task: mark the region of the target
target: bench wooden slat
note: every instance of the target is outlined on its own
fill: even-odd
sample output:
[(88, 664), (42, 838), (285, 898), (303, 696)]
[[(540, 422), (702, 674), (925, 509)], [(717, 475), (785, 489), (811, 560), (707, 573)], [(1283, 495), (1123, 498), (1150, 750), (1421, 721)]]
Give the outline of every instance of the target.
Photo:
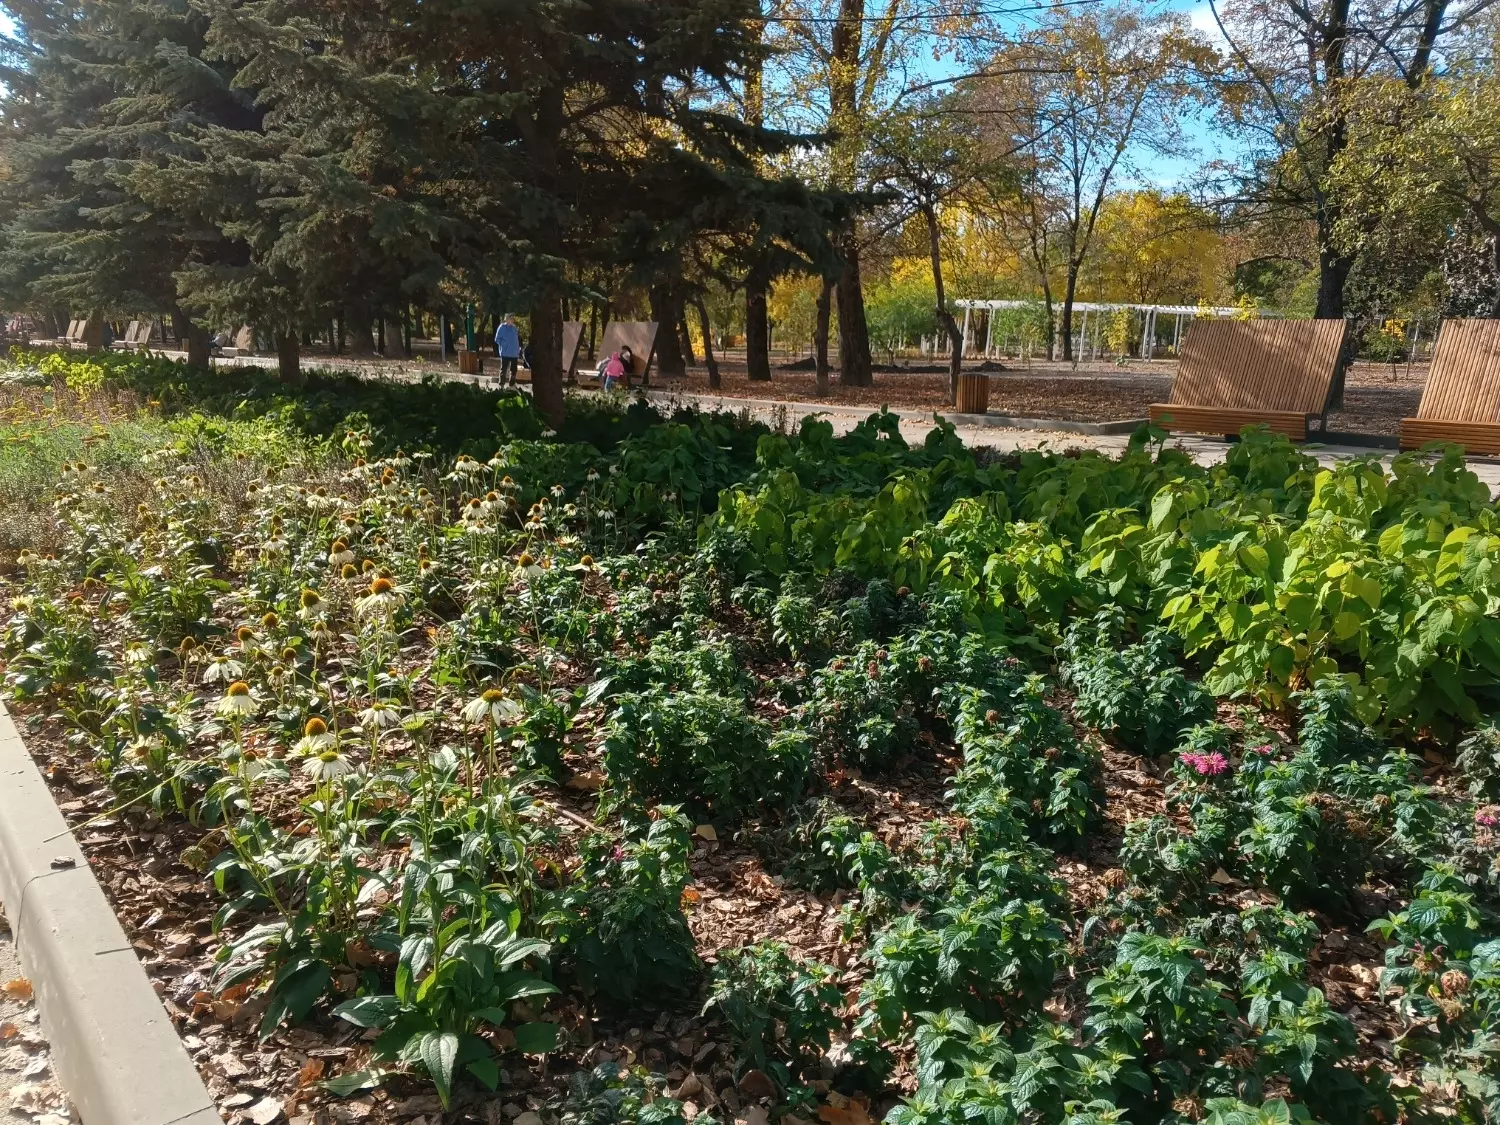
[(1169, 431), (1236, 436), (1247, 426), (1266, 424), (1272, 432), (1283, 434), (1295, 442), (1307, 440), (1308, 415), (1300, 412), (1226, 408), (1214, 406), (1170, 403), (1149, 405), (1148, 412), (1151, 422)]
[(1324, 414), (1328, 408), (1348, 331), (1345, 320), (1264, 320), (1242, 321), (1205, 319), (1195, 321), (1189, 328), (1169, 400), (1171, 404), (1277, 413)]
[(1500, 423), (1471, 422), (1434, 419), (1412, 418), (1401, 422), (1401, 448), (1406, 449), (1417, 449), (1430, 442), (1437, 441), (1448, 442), (1462, 446), (1470, 454), (1500, 455)]
[(1440, 330), (1423, 396), (1415, 419), (1407, 421), (1434, 421), (1490, 424), (1500, 422), (1500, 319), (1458, 319), (1444, 321)]

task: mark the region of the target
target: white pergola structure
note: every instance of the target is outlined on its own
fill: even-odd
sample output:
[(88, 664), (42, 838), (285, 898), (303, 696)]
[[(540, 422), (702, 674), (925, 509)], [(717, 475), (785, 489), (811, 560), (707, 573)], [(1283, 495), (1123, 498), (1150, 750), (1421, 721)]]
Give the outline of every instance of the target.
[[(1141, 314), (1143, 322), (1141, 345), (1141, 358), (1151, 359), (1154, 354), (1158, 317), (1164, 315), (1174, 318), (1173, 343), (1174, 355), (1180, 350), (1183, 321), (1206, 314), (1215, 318), (1229, 318), (1245, 315), (1245, 309), (1236, 306), (1212, 307), (1193, 305), (1162, 305), (1156, 304), (1075, 302), (1073, 306), (1079, 342), (1075, 355), (1082, 351), (1088, 337), (1087, 332), (1090, 314), (1097, 318), (1126, 308)], [(955, 306), (964, 310), (963, 329), (964, 350), (966, 355), (972, 351), (971, 326), (973, 313), (977, 310), (991, 311), (1035, 306), (1039, 302), (1015, 300), (981, 300), (961, 299), (954, 302)], [(986, 326), (985, 358), (991, 358), (994, 347), (994, 319), (991, 315)], [(1259, 316), (1273, 316), (1277, 314), (1261, 310)]]

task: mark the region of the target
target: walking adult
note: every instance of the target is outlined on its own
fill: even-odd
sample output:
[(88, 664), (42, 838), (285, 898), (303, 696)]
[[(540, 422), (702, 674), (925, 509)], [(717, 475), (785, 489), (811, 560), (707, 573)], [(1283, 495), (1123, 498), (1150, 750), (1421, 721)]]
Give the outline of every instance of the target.
[(513, 314), (507, 313), (496, 329), (495, 338), (496, 353), (499, 359), (499, 384), (504, 387), (508, 375), (511, 386), (518, 385), (517, 371), (521, 353), (520, 333)]

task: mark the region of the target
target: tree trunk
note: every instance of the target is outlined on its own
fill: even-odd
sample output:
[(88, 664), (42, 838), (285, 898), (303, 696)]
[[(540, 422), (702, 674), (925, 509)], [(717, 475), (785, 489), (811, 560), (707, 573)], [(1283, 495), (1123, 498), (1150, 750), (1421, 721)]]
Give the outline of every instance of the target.
[(1063, 349), (1062, 360), (1069, 362), (1074, 361), (1074, 352), (1072, 338), (1072, 318), (1078, 278), (1078, 266), (1072, 262), (1068, 264), (1060, 330), (1062, 338)]
[(206, 327), (202, 326), (186, 313), (179, 310), (171, 314), (174, 332), (186, 345), (187, 365), (191, 367), (206, 368), (211, 367), (212, 338)]
[(956, 320), (947, 306), (941, 259), (941, 233), (935, 207), (924, 208), (929, 241), (930, 260), (935, 292), (936, 317), (948, 336), (951, 346), (949, 369), (950, 389), (950, 403), (956, 404), (959, 379), (962, 371), (963, 339)]
[(694, 296), (693, 303), (696, 309), (704, 339), (704, 353), (708, 376), (708, 385), (711, 390), (721, 390), (721, 374), (714, 351), (712, 336), (712, 327), (706, 304), (701, 294)]
[(843, 385), (861, 387), (873, 386), (873, 367), (862, 287), (857, 236), (851, 226), (844, 234), (841, 248), (845, 266), (837, 284), (840, 342), (840, 378)]
[(818, 398), (826, 397), (829, 392), (829, 379), (830, 373), (829, 352), (831, 309), (835, 280), (824, 277), (816, 306), (816, 324), (814, 338), (815, 360), (815, 387)]
[(281, 380), (288, 383), (298, 383), (302, 381), (302, 373), (300, 363), (300, 338), (295, 329), (281, 330), (277, 336), (278, 373)]
[(676, 303), (666, 286), (656, 286), (650, 290), (650, 304), (653, 318), (658, 324), (656, 351), (658, 371), (662, 377), (682, 378), (687, 374), (676, 317)]
[(687, 314), (687, 299), (680, 298), (673, 301), (673, 311), (681, 338), (683, 355), (687, 366), (692, 367), (697, 366), (697, 360), (689, 326)]
[(386, 320), (383, 315), (377, 319), (377, 353), (383, 357), (386, 355), (387, 348), (386, 331)]
[(768, 286), (762, 272), (758, 268), (752, 271), (746, 282), (746, 345), (748, 377), (751, 382), (770, 382), (772, 378), (770, 363), (770, 338), (767, 291)]
[(356, 307), (350, 308), (347, 322), (341, 314), (341, 324), (347, 325), (345, 333), (350, 353), (357, 356), (366, 356), (376, 353), (376, 344), (372, 329), (372, 321), (367, 309)]
[(410, 359), (413, 353), (412, 345), (413, 337), (413, 330), (410, 307), (408, 304), (403, 311), (402, 326), (403, 353), (405, 358)]
[(560, 295), (554, 285), (547, 284), (531, 310), (532, 383), (535, 406), (554, 428), (561, 427), (565, 417), (565, 399), (563, 385), (563, 319)]

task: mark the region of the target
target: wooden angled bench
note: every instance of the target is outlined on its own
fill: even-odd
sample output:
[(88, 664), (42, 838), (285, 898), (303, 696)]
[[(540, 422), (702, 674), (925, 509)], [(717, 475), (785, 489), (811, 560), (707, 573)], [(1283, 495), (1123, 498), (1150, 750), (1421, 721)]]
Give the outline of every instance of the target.
[(1468, 453), (1500, 455), (1500, 319), (1445, 320), (1440, 330), (1430, 370), (1416, 417), (1401, 422), (1401, 448), (1413, 450), (1434, 441), (1461, 445)]
[(1162, 404), (1153, 404), (1147, 409), (1151, 423), (1169, 431), (1219, 435), (1236, 438), (1245, 427), (1265, 424), (1274, 433), (1283, 434), (1293, 441), (1306, 442), (1308, 432), (1308, 415), (1304, 413)]
[(1349, 324), (1343, 320), (1198, 320), (1188, 330), (1169, 402), (1149, 405), (1150, 421), (1170, 431), (1235, 436), (1247, 426), (1263, 425), (1296, 441), (1306, 441), (1311, 417), (1325, 418), (1342, 365)]

